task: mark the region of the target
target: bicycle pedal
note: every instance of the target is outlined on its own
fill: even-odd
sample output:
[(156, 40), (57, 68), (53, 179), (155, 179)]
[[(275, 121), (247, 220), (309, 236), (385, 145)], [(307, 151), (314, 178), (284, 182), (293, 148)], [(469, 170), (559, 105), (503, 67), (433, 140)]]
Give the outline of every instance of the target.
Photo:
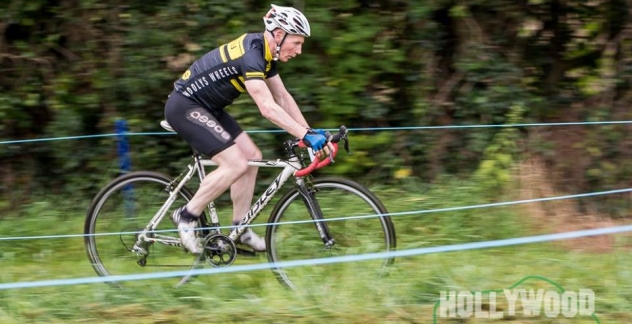
[(254, 250), (250, 250), (238, 247), (236, 249), (237, 254), (240, 255), (248, 257), (254, 257), (256, 256), (256, 252)]

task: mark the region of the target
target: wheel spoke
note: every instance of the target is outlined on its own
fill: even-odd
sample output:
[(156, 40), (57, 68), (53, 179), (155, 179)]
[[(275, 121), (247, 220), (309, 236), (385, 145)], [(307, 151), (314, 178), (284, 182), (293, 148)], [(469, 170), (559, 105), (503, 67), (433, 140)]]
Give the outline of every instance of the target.
[[(334, 256), (344, 256), (387, 251), (395, 249), (395, 236), (391, 221), (380, 201), (363, 187), (347, 180), (333, 180), (325, 179), (314, 183), (317, 190), (316, 198), (326, 220), (333, 220), (324, 222), (336, 243), (330, 248), (326, 248), (314, 224), (303, 222), (310, 219), (310, 213), (296, 190), (282, 198), (271, 215), (270, 223), (274, 223), (268, 230), (269, 258), (271, 262), (326, 258)], [(346, 276), (356, 276), (360, 273), (370, 274), (366, 269), (381, 269), (392, 262), (392, 259), (381, 259), (357, 264), (345, 263), (278, 269), (276, 273), (281, 282), (293, 288), (321, 285), (326, 282), (332, 283)]]
[[(88, 235), (85, 240), (89, 258), (97, 274), (101, 276), (133, 274), (164, 271), (164, 267), (191, 267), (193, 260), (191, 256), (184, 253), (181, 247), (162, 243), (161, 242), (177, 242), (178, 234), (174, 231), (174, 227), (169, 217), (170, 213), (176, 208), (185, 204), (191, 197), (190, 191), (182, 190), (158, 226), (151, 232), (145, 233), (150, 240), (141, 243), (140, 248), (148, 254), (144, 256), (131, 251), (137, 241), (138, 233), (146, 227), (150, 220), (166, 201), (168, 197), (167, 187), (170, 181), (167, 177), (153, 172), (135, 172), (123, 176), (116, 179), (101, 192), (94, 201), (86, 218), (85, 231)], [(111, 283), (117, 286), (123, 286), (123, 283)], [(125, 286), (134, 284), (131, 282), (125, 282)]]

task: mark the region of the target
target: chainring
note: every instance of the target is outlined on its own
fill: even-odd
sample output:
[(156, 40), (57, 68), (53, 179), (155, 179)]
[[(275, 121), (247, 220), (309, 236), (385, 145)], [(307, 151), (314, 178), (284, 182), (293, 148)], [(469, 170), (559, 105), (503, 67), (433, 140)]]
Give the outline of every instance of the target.
[(214, 267), (219, 267), (228, 266), (232, 264), (236, 258), (237, 253), (237, 249), (233, 240), (232, 240), (227, 236), (220, 234), (210, 234), (204, 240), (204, 258), (208, 264)]

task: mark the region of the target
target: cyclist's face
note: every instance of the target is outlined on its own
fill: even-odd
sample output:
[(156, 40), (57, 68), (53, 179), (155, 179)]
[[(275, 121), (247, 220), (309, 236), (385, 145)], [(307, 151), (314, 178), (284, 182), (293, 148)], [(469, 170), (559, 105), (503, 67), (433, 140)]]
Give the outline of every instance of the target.
[(280, 51), (279, 60), (283, 62), (286, 62), (302, 53), (302, 46), (304, 42), (305, 38), (304, 36), (296, 35), (287, 35), (281, 47)]

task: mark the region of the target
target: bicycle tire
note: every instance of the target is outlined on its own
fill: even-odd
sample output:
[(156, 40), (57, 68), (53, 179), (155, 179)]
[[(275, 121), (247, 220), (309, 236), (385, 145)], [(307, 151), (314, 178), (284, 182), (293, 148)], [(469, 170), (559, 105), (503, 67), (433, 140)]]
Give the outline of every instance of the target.
[[(168, 194), (166, 189), (173, 180), (167, 176), (156, 172), (146, 171), (134, 171), (118, 177), (105, 186), (93, 199), (87, 213), (84, 226), (84, 242), (89, 261), (97, 274), (101, 276), (147, 273), (158, 271), (164, 271), (168, 267), (191, 267), (193, 262), (190, 254), (187, 262), (181, 247), (164, 245), (157, 243), (149, 245), (146, 249), (151, 250), (144, 266), (138, 264), (138, 256), (134, 253), (129, 251), (136, 239), (134, 232), (141, 230), (145, 227), (158, 209), (167, 200)], [(169, 216), (174, 210), (190, 200), (193, 195), (187, 188), (183, 187), (180, 191), (178, 197), (167, 212), (156, 231), (161, 234), (178, 237)], [(111, 286), (123, 288), (122, 282), (108, 281)], [(200, 227), (205, 228), (205, 217), (200, 217)], [(128, 188), (132, 188), (132, 197)]]
[[(269, 262), (276, 264), (280, 262), (322, 258), (324, 251), (326, 256), (355, 255), (375, 252), (394, 251), (396, 247), (395, 229), (386, 209), (380, 200), (365, 187), (349, 179), (330, 177), (314, 180), (313, 185), (316, 189), (315, 197), (321, 208), (325, 220), (335, 218), (325, 222), (337, 243), (333, 246), (338, 251), (323, 250), (324, 245), (314, 225), (310, 222), (311, 218), (307, 208), (297, 188), (292, 189), (279, 200), (271, 213), (266, 231), (267, 254)], [(339, 284), (334, 282), (333, 277), (348, 275), (355, 276), (359, 273), (357, 268), (343, 270), (351, 263), (337, 263), (339, 264), (301, 266), (289, 268), (273, 267), (276, 278), (284, 285), (295, 290), (305, 288)], [(389, 257), (375, 261), (363, 261), (361, 271), (368, 268), (365, 262), (372, 263), (379, 276), (386, 273), (385, 269), (394, 262), (394, 258)]]

